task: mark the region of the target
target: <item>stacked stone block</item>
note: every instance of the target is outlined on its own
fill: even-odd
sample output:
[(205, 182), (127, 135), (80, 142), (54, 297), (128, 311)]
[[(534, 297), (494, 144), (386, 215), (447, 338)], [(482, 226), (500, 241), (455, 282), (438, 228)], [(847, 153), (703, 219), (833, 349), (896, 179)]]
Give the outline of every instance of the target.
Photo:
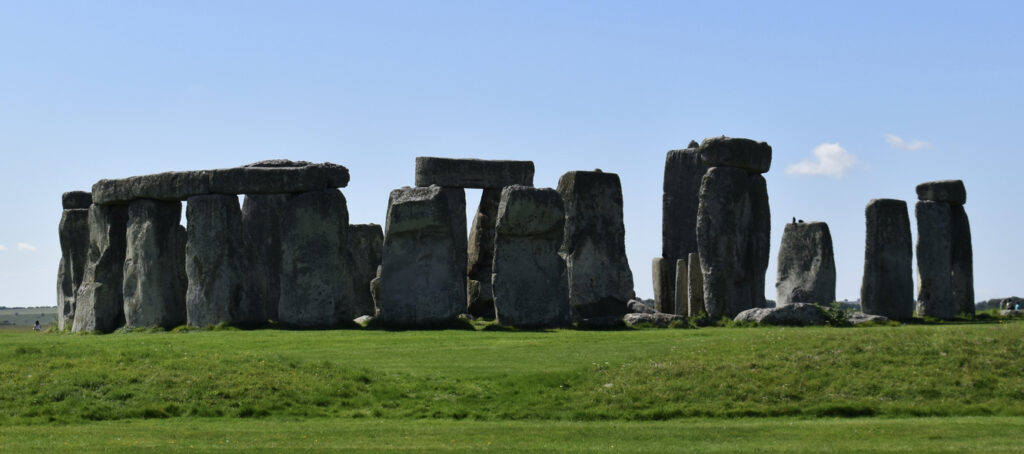
[(945, 180), (919, 184), (916, 189), (919, 199), (915, 208), (918, 231), (918, 242), (916, 248), (919, 282), (916, 311), (918, 315), (946, 319), (954, 318), (958, 313), (974, 314), (973, 259), (969, 221), (963, 206), (966, 202), (966, 190), (961, 180)]

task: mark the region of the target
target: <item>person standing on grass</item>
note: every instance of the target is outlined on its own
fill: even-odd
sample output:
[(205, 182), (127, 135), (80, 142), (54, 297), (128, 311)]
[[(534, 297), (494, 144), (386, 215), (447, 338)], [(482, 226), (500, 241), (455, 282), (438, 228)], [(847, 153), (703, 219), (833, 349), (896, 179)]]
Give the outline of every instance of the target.
[(41, 331), (41, 326), (39, 321), (37, 320), (35, 323), (34, 328), (33, 326), (34, 331)]

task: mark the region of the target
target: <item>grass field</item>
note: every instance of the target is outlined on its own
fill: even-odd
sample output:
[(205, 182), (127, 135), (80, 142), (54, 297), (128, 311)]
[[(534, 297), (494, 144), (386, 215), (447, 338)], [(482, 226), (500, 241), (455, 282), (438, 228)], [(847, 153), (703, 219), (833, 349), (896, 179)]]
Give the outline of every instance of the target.
[(29, 451), (91, 443), (127, 450), (139, 447), (177, 448), (187, 444), (205, 449), (264, 447), (277, 451), (301, 448), (374, 450), (379, 445), (418, 451), (527, 450), (574, 452), (617, 450), (638, 451), (754, 451), (768, 447), (786, 452), (835, 450), (872, 452), (891, 450), (1020, 452), (1024, 442), (1024, 322), (978, 324), (917, 325), (851, 328), (718, 328), (658, 330), (514, 332), (498, 331), (289, 331), (277, 330), (85, 335), (0, 331), (0, 449)]
[(39, 308), (24, 308), (10, 309), (6, 308), (0, 309), (0, 330), (24, 330), (24, 327), (32, 327), (37, 319), (45, 329), (50, 326), (56, 326), (56, 307), (41, 307)]

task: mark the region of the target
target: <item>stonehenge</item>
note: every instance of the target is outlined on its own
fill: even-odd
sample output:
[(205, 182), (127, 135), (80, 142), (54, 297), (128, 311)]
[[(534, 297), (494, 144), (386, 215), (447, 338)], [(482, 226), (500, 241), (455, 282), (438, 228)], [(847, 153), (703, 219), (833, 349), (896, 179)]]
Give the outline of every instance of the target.
[(677, 259), (675, 266), (673, 305), (673, 314), (683, 316), (688, 316), (689, 312), (689, 267), (685, 259)]
[(817, 303), (826, 307), (835, 301), (836, 272), (831, 235), (827, 224), (823, 222), (789, 223), (785, 227), (778, 256), (778, 268), (776, 285), (777, 297), (776, 301), (779, 307), (795, 303)]
[(83, 278), (76, 298), (72, 332), (86, 332), (97, 331), (108, 333), (124, 325), (123, 274), (126, 250), (126, 232), (128, 217), (128, 207), (121, 205), (100, 205), (92, 204), (89, 209), (88, 217), (89, 235), (89, 252)]
[[(666, 155), (663, 184), (662, 217), (662, 257), (669, 261), (669, 274), (675, 276), (675, 260), (687, 260), (689, 255), (698, 251), (696, 229), (700, 187), (702, 179), (709, 168), (699, 156), (699, 144), (692, 140), (686, 149), (668, 151)], [(677, 292), (673, 284), (664, 293), (671, 299), (677, 293), (683, 293), (679, 297), (686, 297), (686, 292)], [(658, 300), (657, 292), (654, 299)]]
[(704, 300), (703, 285), (703, 274), (698, 251), (689, 253), (687, 272), (687, 287), (686, 296), (688, 317), (698, 317), (706, 315)]
[(912, 275), (912, 256), (911, 235), (906, 201), (891, 199), (872, 199), (866, 207), (866, 235), (865, 260), (861, 290), (861, 300), (862, 312), (873, 315), (879, 315), (895, 320), (906, 320), (913, 317), (914, 309), (914, 301)]
[(83, 191), (66, 192), (62, 198), (63, 210), (58, 230), (62, 255), (60, 261), (58, 271), (58, 286), (57, 319), (58, 329), (63, 330), (73, 326), (77, 294), (83, 280), (89, 252), (89, 226), (88, 219), (91, 202), (91, 194)]
[(187, 202), (186, 217), (188, 223), (185, 259), (187, 286), (185, 301), (188, 325), (199, 327), (213, 326), (223, 322), (238, 326), (258, 325), (266, 320), (262, 305), (248, 298), (245, 274), (248, 270), (242, 233), (242, 216), (237, 197), (230, 195), (213, 194), (190, 197)]
[(671, 260), (661, 257), (657, 257), (652, 260), (652, 275), (654, 294), (655, 308), (658, 312), (667, 313), (674, 313), (673, 307), (675, 300), (674, 292), (675, 282), (675, 264), (670, 264)]
[(350, 292), (353, 312), (362, 315), (375, 315), (375, 304), (371, 292), (371, 282), (376, 276), (378, 268), (381, 262), (382, 247), (384, 238), (382, 226), (375, 224), (348, 225), (346, 259), (348, 263), (348, 269), (351, 277), (347, 282), (349, 287), (346, 291)]
[(919, 286), (916, 304), (917, 315), (951, 320), (960, 313), (974, 314), (973, 277), (973, 259), (969, 221), (963, 206), (966, 202), (966, 189), (961, 180), (945, 180), (923, 183), (916, 187), (919, 200), (915, 207), (918, 232), (918, 241), (916, 247)]
[(159, 327), (169, 329), (185, 323), (187, 319), (186, 315), (185, 298), (187, 284), (185, 280), (185, 236), (180, 228), (181, 203), (177, 201), (161, 201), (150, 199), (138, 199), (129, 203), (126, 233), (126, 249), (123, 276), (123, 299), (126, 328)]

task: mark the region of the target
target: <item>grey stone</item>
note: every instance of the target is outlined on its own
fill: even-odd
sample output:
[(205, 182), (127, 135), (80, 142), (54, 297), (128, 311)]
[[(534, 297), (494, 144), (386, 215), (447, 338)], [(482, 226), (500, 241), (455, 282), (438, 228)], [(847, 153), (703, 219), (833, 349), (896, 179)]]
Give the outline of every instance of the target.
[(697, 228), (700, 262), (703, 274), (705, 308), (709, 316), (716, 319), (724, 316), (731, 317), (747, 309), (755, 307), (752, 286), (751, 254), (750, 245), (752, 214), (750, 199), (750, 176), (742, 169), (727, 167), (712, 167), (704, 177), (701, 189)]
[(424, 188), (405, 188), (394, 190), (390, 194), (379, 284), (379, 295), (377, 301), (378, 319), (382, 324), (396, 326), (431, 326), (453, 320), (466, 309), (466, 280), (467, 246), (465, 203), (465, 191), (461, 189), (432, 186)]
[(966, 190), (962, 180), (942, 180), (918, 184), (916, 188), (916, 192), (920, 201), (944, 202), (955, 205), (962, 205), (966, 203)]
[(248, 255), (248, 276), (246, 284), (246, 295), (254, 304), (261, 306), (265, 319), (279, 321), (278, 308), (280, 292), (281, 256), (281, 216), (285, 206), (291, 195), (286, 194), (245, 195), (241, 214), (243, 243)]
[(495, 228), (493, 274), (493, 293), (497, 320), (504, 325), (529, 328), (568, 326), (570, 319), (566, 265), (559, 252), (564, 231), (565, 217), (561, 195), (552, 188), (541, 189), (515, 185), (503, 188)]
[(181, 203), (144, 199), (138, 199), (129, 204), (123, 286), (125, 325), (128, 329), (142, 327), (160, 327), (168, 329), (187, 323), (185, 297), (187, 282), (183, 280), (185, 263), (185, 238), (180, 234)]
[(919, 282), (916, 311), (918, 316), (927, 316), (944, 319), (952, 319), (957, 315), (958, 307), (953, 294), (951, 264), (952, 252), (951, 248), (952, 230), (949, 203), (921, 201), (917, 203), (915, 212), (918, 230), (918, 240), (916, 248)]
[(733, 319), (738, 322), (752, 322), (760, 324), (788, 326), (814, 326), (827, 324), (827, 318), (824, 310), (814, 304), (800, 303), (793, 303), (788, 305), (771, 308), (751, 308), (740, 313)]
[(495, 317), (493, 293), (491, 282), (494, 244), (495, 226), (502, 190), (498, 189), (483, 189), (480, 202), (469, 234), (467, 275), (468, 279), (467, 296), (467, 310), (469, 314), (479, 317), (491, 319)]
[(626, 301), (634, 297), (633, 278), (625, 252), (625, 230), (623, 222), (623, 201), (620, 181), (617, 174), (598, 171), (573, 171), (565, 174), (559, 179), (558, 192), (562, 195), (566, 213), (565, 234), (560, 252), (567, 264), (570, 302), (573, 320), (606, 316), (621, 317), (624, 313)]
[(652, 259), (652, 275), (655, 305), (656, 310), (663, 313), (673, 313), (674, 295), (674, 266), (670, 265), (671, 260), (659, 257)]
[(335, 188), (298, 194), (287, 201), (281, 214), (281, 250), (280, 295), (278, 307), (278, 317), (282, 325), (297, 328), (328, 328), (350, 323), (359, 314), (352, 305), (353, 299), (346, 284), (351, 278), (346, 265), (347, 229), (349, 222), (346, 200), (340, 191)]
[(785, 226), (778, 257), (778, 270), (776, 286), (777, 294), (777, 305), (784, 306), (795, 302), (816, 303), (827, 306), (835, 300), (836, 274), (832, 241), (828, 225), (823, 222), (807, 222), (805, 223), (790, 223)]
[(1005, 309), (1000, 311), (1000, 316), (1005, 317), (1009, 317), (1024, 316), (1024, 310), (1019, 310)]
[(688, 288), (689, 272), (686, 260), (680, 259), (676, 261), (674, 278), (675, 282), (673, 293), (673, 313), (677, 315), (687, 316), (689, 312), (688, 298), (689, 296)]
[(627, 304), (627, 313), (655, 313), (659, 312), (652, 306), (646, 304), (640, 300), (635, 299), (631, 299)]
[(63, 330), (72, 326), (74, 321), (77, 293), (82, 283), (88, 261), (89, 247), (89, 209), (64, 209), (62, 215), (59, 226), (59, 237), (62, 253), (58, 278), (58, 304), (57, 315), (58, 329)]
[(772, 147), (766, 143), (743, 138), (732, 138), (722, 136), (705, 139), (701, 144), (699, 150), (700, 157), (708, 167), (717, 167), (722, 166), (740, 168), (752, 173), (765, 173), (769, 171), (772, 157)]
[(500, 189), (506, 186), (515, 185), (533, 186), (534, 166), (532, 161), (485, 160), (473, 159), (459, 159), (432, 157), (416, 157), (415, 183), (419, 187), (427, 187), (433, 185), (445, 187), (493, 189)]
[(380, 276), (382, 267), (378, 265), (375, 276), (370, 282), (370, 291), (374, 304), (374, 318), (379, 314), (380, 290)]
[(861, 293), (861, 303), (863, 312), (874, 315), (881, 315), (894, 320), (906, 320), (913, 317), (914, 301), (912, 274), (912, 256), (911, 235), (906, 201), (892, 199), (872, 199), (866, 207), (866, 234), (865, 261)]
[(664, 328), (668, 327), (674, 322), (685, 322), (685, 318), (679, 315), (664, 313), (628, 313), (623, 316), (622, 321), (628, 326), (632, 327), (638, 325), (652, 325), (656, 327)]
[(870, 322), (877, 323), (882, 323), (890, 321), (887, 317), (876, 315), (866, 314), (862, 312), (851, 312), (853, 313), (848, 313), (846, 318), (849, 323), (853, 325), (857, 325)]
[(294, 166), (275, 165), (271, 166), (247, 166), (225, 169), (174, 172), (170, 172), (119, 179), (106, 179), (98, 181), (92, 188), (93, 204), (121, 204), (142, 198), (172, 201), (184, 200), (191, 196), (213, 194), (272, 194), (306, 192), (347, 186), (349, 179), (348, 168), (330, 163), (314, 164), (296, 161)]
[(371, 282), (376, 276), (377, 270), (381, 263), (381, 252), (383, 245), (383, 230), (381, 226), (376, 224), (360, 224), (348, 226), (347, 239), (347, 252), (350, 263), (349, 269), (351, 278), (352, 294), (352, 303), (355, 313), (371, 316), (375, 314), (375, 306), (371, 291)]
[(186, 209), (187, 224), (186, 265), (187, 280), (186, 307), (188, 325), (197, 327), (212, 326), (222, 322), (238, 326), (257, 326), (267, 321), (262, 303), (248, 298), (245, 286), (250, 270), (242, 235), (242, 218), (237, 197), (230, 195), (202, 195), (188, 198)]
[[(686, 259), (691, 252), (697, 252), (696, 220), (699, 203), (699, 192), (702, 179), (709, 167), (701, 159), (695, 142), (691, 142), (691, 147), (687, 149), (669, 151), (666, 156), (663, 185), (662, 240), (662, 257), (671, 260)], [(675, 274), (675, 270), (671, 269), (669, 274)]]
[(750, 229), (748, 239), (748, 245), (749, 261), (747, 265), (750, 278), (751, 296), (753, 307), (766, 307), (765, 288), (766, 272), (770, 258), (771, 226), (771, 217), (766, 182), (763, 176), (753, 174), (750, 178), (749, 198), (751, 205)]
[(88, 332), (92, 331), (111, 332), (124, 324), (123, 287), (123, 272), (126, 249), (126, 233), (128, 210), (126, 206), (108, 206), (92, 205), (89, 210), (88, 218), (89, 228), (89, 247), (88, 260), (76, 300), (75, 315), (72, 332)]
[(687, 315), (692, 318), (706, 315), (704, 296), (703, 275), (698, 252), (689, 253), (687, 275)]
[(973, 268), (973, 253), (971, 231), (968, 217), (962, 205), (952, 205), (950, 209), (952, 230), (951, 259), (952, 284), (953, 296), (958, 308), (958, 312), (968, 314), (975, 314)]
[(62, 206), (64, 210), (77, 209), (88, 209), (92, 203), (92, 196), (91, 192), (85, 191), (70, 191), (62, 194)]

